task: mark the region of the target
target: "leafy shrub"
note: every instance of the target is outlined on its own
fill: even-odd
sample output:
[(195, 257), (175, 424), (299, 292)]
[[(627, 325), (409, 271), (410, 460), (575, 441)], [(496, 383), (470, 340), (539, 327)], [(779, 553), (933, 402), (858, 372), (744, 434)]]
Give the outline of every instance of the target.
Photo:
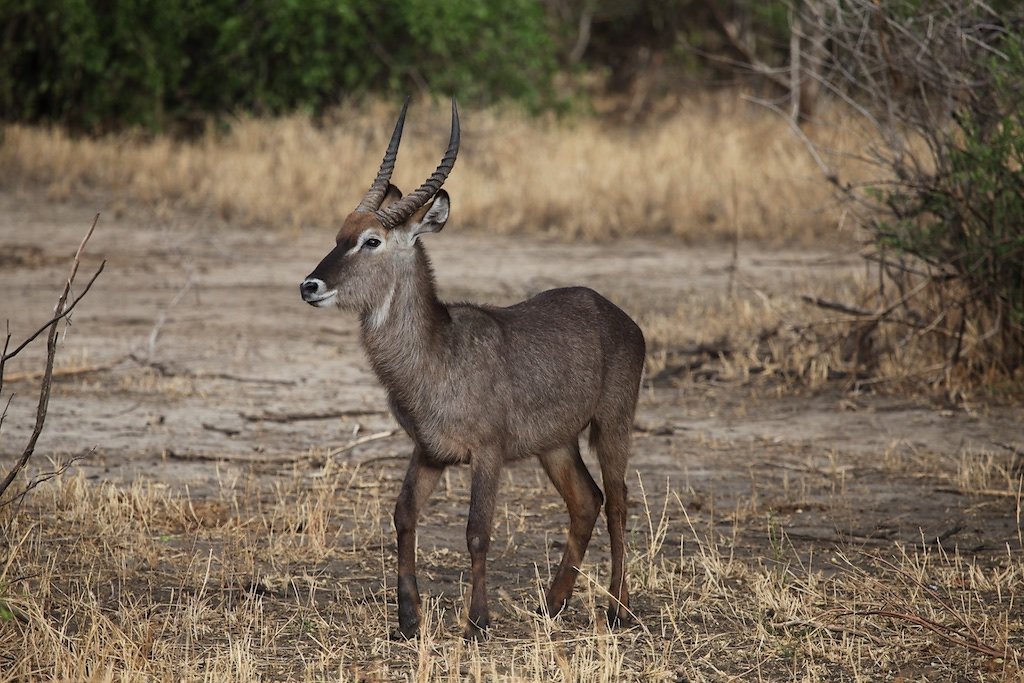
[[(889, 186), (881, 194), (892, 218), (880, 220), (874, 235), (879, 245), (917, 258), (937, 268), (948, 288), (957, 287), (957, 296), (946, 296), (944, 305), (960, 309), (957, 318), (962, 329), (973, 320), (982, 335), (983, 358), (965, 359), (982, 367), (993, 363), (1011, 374), (1024, 364), (1024, 48), (1024, 35), (1016, 33), (999, 42), (997, 56), (988, 57), (981, 66), (985, 86), (962, 106), (947, 129), (933, 133), (940, 146), (936, 148), (934, 171), (915, 175), (913, 181)], [(953, 363), (960, 361), (963, 330), (953, 337)]]
[(535, 108), (549, 101), (555, 61), (542, 7), (528, 0), (452, 0), (442, 3), (414, 0), (380, 3), (370, 0), (188, 0), (166, 3), (155, 0), (8, 0), (0, 10), (0, 118), (11, 121), (58, 122), (79, 130), (99, 131), (137, 125), (153, 129), (241, 110), (272, 114), (304, 107), (314, 111), (346, 98), (369, 92), (406, 92), (424, 88), (480, 101), (511, 97)]
[(954, 391), (962, 379), (972, 383), (1003, 377), (1019, 383), (1024, 369), (1024, 18), (1017, 4), (976, 0), (895, 0), (887, 4), (866, 0), (829, 3), (829, 43), (833, 61), (827, 83), (832, 92), (845, 99), (867, 127), (866, 144), (859, 160), (873, 169), (873, 177), (856, 184), (835, 180), (866, 228), (880, 269), (877, 290), (857, 329), (870, 331), (873, 354), (862, 355), (877, 366), (877, 354), (890, 354), (893, 367)]
[(183, 29), (180, 14), (159, 2), (120, 2), (109, 8), (82, 0), (17, 0), (0, 5), (0, 100), (0, 115), (9, 120), (40, 120), (63, 121), (84, 128), (95, 128), (114, 118), (149, 126), (158, 124), (164, 109), (164, 94), (178, 85), (183, 66), (179, 47)]

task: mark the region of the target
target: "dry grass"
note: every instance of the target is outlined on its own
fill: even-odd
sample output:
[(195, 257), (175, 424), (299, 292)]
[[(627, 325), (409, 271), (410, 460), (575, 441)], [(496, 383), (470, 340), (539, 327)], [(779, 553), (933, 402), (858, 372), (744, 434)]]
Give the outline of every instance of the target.
[[(668, 375), (701, 379), (714, 378), (746, 382), (756, 378), (773, 382), (781, 389), (819, 389), (837, 379), (856, 380), (864, 368), (866, 360), (857, 357), (856, 336), (847, 329), (858, 321), (854, 318), (809, 304), (799, 296), (807, 295), (835, 301), (859, 301), (870, 288), (868, 277), (862, 269), (852, 269), (847, 265), (839, 273), (834, 266), (822, 277), (807, 273), (792, 276), (785, 281), (753, 283), (738, 272), (732, 292), (725, 289), (713, 296), (702, 290), (681, 296), (674, 310), (649, 312), (639, 319), (648, 341), (648, 373), (655, 377)], [(899, 358), (876, 359), (885, 364), (880, 375), (898, 386)]]
[[(636, 234), (667, 234), (694, 240), (745, 238), (807, 243), (824, 238), (835, 239), (840, 219), (830, 188), (784, 121), (733, 93), (695, 98), (670, 116), (637, 128), (609, 126), (591, 118), (567, 122), (529, 118), (509, 110), (463, 112), (463, 145), (459, 162), (447, 185), (452, 194), (459, 225), (506, 233), (538, 233), (565, 238), (601, 239)], [(237, 220), (295, 228), (338, 224), (355, 204), (376, 172), (396, 111), (395, 103), (375, 103), (358, 109), (342, 108), (320, 123), (303, 115), (271, 120), (239, 119), (227, 133), (211, 132), (193, 143), (126, 135), (94, 139), (72, 138), (60, 130), (9, 126), (3, 131), (0, 159), (6, 182), (23, 181), (44, 184), (53, 198), (100, 194), (114, 206), (141, 203), (163, 210), (182, 205)], [(413, 106), (394, 180), (407, 191), (419, 184), (436, 164), (446, 141), (448, 120), (445, 106)], [(855, 145), (839, 118), (811, 133), (824, 147), (848, 149)]]
[[(265, 478), (222, 481), (218, 494), (197, 501), (158, 484), (141, 482), (125, 487), (70, 477), (36, 491), (19, 511), (2, 513), (7, 555), (0, 569), (0, 680), (166, 681), (339, 680), (677, 681), (682, 680), (875, 680), (901, 676), (909, 680), (1015, 680), (1022, 663), (1019, 649), (1024, 631), (1018, 603), (1024, 563), (1018, 553), (977, 562), (935, 547), (809, 552), (790, 542), (778, 517), (764, 511), (734, 516), (731, 526), (684, 505), (682, 492), (671, 487), (652, 498), (641, 480), (633, 485), (638, 498), (630, 524), (630, 573), (641, 626), (613, 633), (592, 616), (601, 614), (604, 559), (600, 533), (569, 614), (552, 622), (533, 613), (558, 549), (552, 549), (533, 576), (491, 578), (499, 603), (494, 637), (482, 646), (460, 639), (466, 558), (443, 543), (421, 542), (421, 565), (429, 586), (425, 625), (417, 642), (391, 641), (394, 562), (388, 506), (382, 506), (381, 489), (395, 487), (393, 468), (368, 470), (329, 462), (324, 470), (296, 470), (269, 484)], [(559, 538), (557, 501), (539, 475), (518, 478), (499, 515), (496, 567), (541, 559), (538, 525)], [(455, 524), (466, 488), (464, 472), (456, 471), (428, 515), (427, 525)], [(750, 538), (762, 549), (750, 554)]]
[[(914, 318), (922, 301), (916, 299), (900, 310), (900, 315), (891, 315), (900, 292), (879, 296), (877, 267), (850, 268), (821, 277), (806, 275), (777, 284), (746, 282), (741, 272), (732, 291), (723, 290), (709, 297), (707, 290), (681, 295), (674, 310), (645, 312), (639, 319), (648, 341), (648, 373), (747, 381), (755, 376), (798, 390), (819, 389), (839, 379), (847, 389), (930, 396), (941, 401), (964, 406), (1015, 401), (1020, 396), (1020, 382), (991, 363), (987, 371), (977, 370), (987, 357), (980, 348), (992, 334), (970, 323), (957, 330), (958, 311), (948, 309), (941, 318), (927, 325)], [(959, 363), (951, 363), (952, 350), (960, 344)], [(847, 307), (844, 311), (822, 306), (821, 302)], [(940, 301), (938, 296), (930, 296), (929, 305)]]

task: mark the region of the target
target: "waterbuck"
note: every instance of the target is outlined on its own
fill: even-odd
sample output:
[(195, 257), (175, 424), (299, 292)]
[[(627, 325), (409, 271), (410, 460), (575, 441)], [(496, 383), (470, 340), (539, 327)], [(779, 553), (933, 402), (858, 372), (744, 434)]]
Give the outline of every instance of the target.
[[(406, 197), (390, 182), (409, 102), (403, 107), (376, 179), (356, 209), (346, 218), (337, 235), (336, 245), (299, 286), (303, 300), (317, 307), (333, 305), (359, 313), (362, 343), (375, 373), (388, 392), (390, 411), (415, 445), (394, 513), (398, 552), (398, 617), (400, 634), (415, 637), (422, 615), (415, 571), (417, 517), (447, 465), (468, 463), (472, 474), (467, 539), (473, 582), (465, 637), (483, 638), (489, 625), (486, 563), (501, 472), (506, 463), (535, 456), (567, 504), (570, 521), (564, 553), (543, 606), (552, 617), (566, 605), (604, 500), (612, 557), (608, 619), (613, 625), (629, 619), (628, 596), (624, 566), (624, 530), (627, 511), (625, 478), (633, 420), (645, 355), (645, 342), (640, 329), (626, 313), (591, 289), (576, 287), (550, 290), (507, 308), (462, 303), (446, 304), (438, 300), (431, 266), (419, 236), (442, 230), (449, 216), (450, 196), (440, 188), (455, 164), (460, 138), (458, 111), (453, 99), (450, 142), (439, 166), (423, 185)], [(602, 471), (604, 497), (580, 456), (579, 436), (586, 427)]]

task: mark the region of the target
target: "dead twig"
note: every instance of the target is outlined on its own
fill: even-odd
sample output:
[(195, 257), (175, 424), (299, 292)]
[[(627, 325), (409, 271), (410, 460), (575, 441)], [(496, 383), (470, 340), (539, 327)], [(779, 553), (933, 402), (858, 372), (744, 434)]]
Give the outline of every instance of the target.
[(845, 196), (849, 197), (853, 195), (853, 188), (847, 183), (842, 182), (837, 171), (830, 166), (819, 151), (818, 147), (789, 115), (776, 105), (763, 99), (744, 95), (745, 100), (760, 105), (784, 118), (789, 124), (792, 132), (802, 143), (814, 162), (818, 167), (824, 178)]
[(38, 474), (20, 491), (8, 500), (0, 503), (0, 507), (16, 503), (22, 500), (27, 494), (40, 485), (55, 478), (63, 475), (69, 469), (78, 462), (89, 457), (95, 453), (96, 447), (91, 448), (71, 457), (66, 461), (59, 464), (53, 471)]
[(825, 309), (862, 317), (872, 317), (876, 315), (876, 312), (854, 307), (841, 303), (807, 295), (800, 295), (802, 301), (816, 306)]
[[(52, 378), (66, 378), (107, 371), (124, 361), (129, 356), (123, 356), (110, 362), (77, 367), (60, 368), (52, 370)], [(44, 376), (45, 370), (43, 371), (30, 371), (19, 373), (14, 373), (4, 379), (7, 382), (11, 382), (30, 381), (38, 379)]]
[(775, 623), (773, 626), (778, 628), (797, 627), (803, 627), (820, 630), (826, 630), (832, 632), (843, 634), (848, 634), (863, 638), (877, 645), (884, 645), (885, 641), (878, 637), (861, 629), (852, 628), (837, 624), (831, 624), (821, 623), (811, 620), (797, 619), (793, 619), (788, 621)]
[(318, 412), (272, 413), (255, 414), (241, 413), (241, 417), (245, 420), (251, 422), (289, 423), (293, 422), (323, 420), (345, 417), (362, 417), (372, 415), (383, 414), (383, 411), (372, 409), (347, 409), (345, 410)]
[(326, 457), (330, 458), (351, 450), (361, 445), (371, 442), (396, 436), (397, 430), (388, 430), (367, 435), (356, 439), (343, 446), (331, 450), (327, 453)]
[(994, 489), (967, 489), (955, 487), (936, 487), (934, 490), (939, 493), (947, 493), (957, 495), (985, 496), (992, 497), (999, 497), (1016, 498), (1019, 492), (1014, 491)]
[[(282, 464), (306, 461), (319, 462), (346, 452), (367, 443), (392, 437), (397, 434), (399, 430), (388, 430), (367, 435), (356, 439), (342, 446), (330, 450), (319, 459), (310, 454), (298, 455), (264, 456), (254, 456), (226, 453), (208, 453), (188, 451), (181, 452), (170, 450), (166, 451), (166, 457), (177, 460), (188, 461), (235, 462), (241, 462), (253, 464)], [(216, 431), (224, 430), (205, 423), (202, 427)]]
[(163, 377), (184, 377), (192, 379), (219, 379), (243, 383), (263, 384), (292, 386), (297, 383), (293, 380), (240, 376), (229, 373), (217, 372), (199, 372), (186, 369), (180, 369), (163, 362), (147, 360), (134, 353), (127, 356), (143, 366), (153, 370)]
[(899, 621), (903, 621), (915, 624), (935, 633), (946, 641), (995, 658), (1003, 658), (1007, 656), (1007, 652), (981, 642), (975, 637), (966, 637), (954, 628), (950, 627), (913, 613), (898, 612), (890, 610), (863, 610), (842, 613), (843, 615), (867, 617), (868, 616), (880, 616)]
[[(88, 292), (105, 265), (103, 261), (80, 295), (73, 299), (70, 305), (67, 303), (85, 246), (92, 235), (100, 215), (96, 214), (90, 228), (81, 242), (74, 257), (70, 273), (55, 308), (55, 314), (47, 323), (11, 352), (6, 353), (7, 343), (5, 341), (5, 353), (0, 359), (0, 389), (2, 389), (4, 366), (7, 360), (15, 356), (46, 329), (49, 329), (47, 340), (47, 355), (44, 372), (41, 383), (34, 427), (27, 444), (18, 460), (0, 483), (0, 500), (18, 475), (25, 467), (33, 455), (38, 439), (44, 429), (50, 395), (58, 332), (58, 324), (61, 319), (65, 319)], [(20, 498), (22, 493), (10, 500), (0, 502), (1, 507)]]
[(167, 305), (161, 310), (148, 335), (145, 347), (145, 356), (140, 352), (133, 351), (129, 355), (142, 365), (149, 365), (153, 363), (156, 352), (157, 343), (162, 330), (168, 319), (169, 313), (184, 297), (194, 284), (192, 265), (186, 265), (185, 281)]
[[(960, 614), (932, 588), (905, 570), (897, 566), (893, 563), (883, 558), (875, 558), (877, 562), (888, 568), (922, 590), (941, 606), (943, 610), (962, 626), (971, 639), (980, 642), (980, 636)], [(950, 627), (943, 627), (957, 634), (964, 638), (968, 638), (963, 633)]]
[[(945, 600), (932, 588), (889, 560), (865, 553), (860, 554), (867, 559), (894, 573), (902, 579), (905, 585), (910, 584), (920, 589), (957, 623), (957, 626), (949, 626), (923, 616), (905, 607), (906, 611), (886, 608), (859, 610), (841, 612), (838, 616), (880, 616), (899, 621), (913, 623), (936, 634), (946, 641), (995, 658), (1007, 657), (1007, 652), (984, 642), (975, 629)], [(846, 566), (866, 579), (884, 586), (878, 577), (870, 575), (863, 569), (854, 565), (848, 558), (841, 556)], [(889, 593), (895, 594), (891, 587), (886, 587)]]
[(310, 460), (311, 456), (307, 454), (299, 455), (262, 456), (256, 455), (252, 456), (243, 454), (231, 453), (210, 453), (191, 451), (182, 451), (166, 450), (165, 457), (175, 460), (189, 462), (225, 462), (240, 463), (252, 465), (272, 465), (297, 463)]
[(273, 385), (292, 386), (297, 383), (293, 380), (287, 380), (271, 378), (251, 377), (241, 376), (228, 373), (193, 372), (189, 371), (186, 375), (196, 379), (219, 379), (241, 383), (266, 384)]
[(234, 437), (241, 433), (241, 429), (228, 427), (219, 426), (211, 423), (202, 422), (201, 425), (204, 429), (223, 434), (229, 437)]

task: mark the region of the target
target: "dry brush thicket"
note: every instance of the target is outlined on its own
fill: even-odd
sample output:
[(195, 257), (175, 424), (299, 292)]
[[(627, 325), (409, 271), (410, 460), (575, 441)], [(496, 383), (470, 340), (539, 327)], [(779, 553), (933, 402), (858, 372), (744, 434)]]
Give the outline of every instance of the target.
[[(662, 119), (641, 127), (611, 126), (589, 117), (570, 121), (530, 118), (511, 110), (471, 110), (464, 113), (463, 151), (448, 184), (459, 225), (504, 233), (538, 233), (564, 238), (602, 239), (638, 235), (671, 235), (696, 240), (745, 238), (804, 243), (823, 238), (834, 240), (840, 220), (829, 186), (782, 119), (733, 93), (695, 98)], [(380, 162), (397, 104), (378, 102), (358, 108), (344, 107), (317, 122), (302, 114), (273, 120), (236, 120), (228, 132), (213, 131), (192, 142), (121, 135), (96, 139), (71, 137), (59, 129), (7, 126), (0, 150), (0, 162), (8, 183), (21, 179), (44, 184), (55, 199), (96, 192), (114, 205), (139, 202), (165, 208), (182, 205), (232, 219), (293, 228), (337, 225), (357, 201)], [(432, 165), (446, 122), (442, 107), (418, 107), (408, 123), (395, 179), (400, 188), (415, 187)], [(840, 148), (849, 144), (840, 116), (818, 127), (822, 146)]]
[[(838, 329), (841, 336), (858, 338), (859, 372), (876, 376), (882, 363), (907, 369), (893, 374), (955, 397), (973, 389), (1019, 395), (1024, 371), (1024, 241), (1020, 192), (1024, 131), (1021, 115), (1024, 67), (1024, 24), (1018, 7), (977, 1), (881, 4), (872, 0), (820, 1), (794, 5), (794, 37), (805, 26), (818, 49), (804, 55), (806, 76), (815, 90), (827, 91), (850, 106), (848, 124), (866, 144), (852, 153), (860, 162), (861, 179), (850, 178), (821, 154), (817, 157), (825, 175), (832, 178), (854, 220), (866, 228), (878, 279), (863, 300), (836, 307), (852, 319)], [(809, 152), (816, 154), (816, 141), (806, 136)]]

